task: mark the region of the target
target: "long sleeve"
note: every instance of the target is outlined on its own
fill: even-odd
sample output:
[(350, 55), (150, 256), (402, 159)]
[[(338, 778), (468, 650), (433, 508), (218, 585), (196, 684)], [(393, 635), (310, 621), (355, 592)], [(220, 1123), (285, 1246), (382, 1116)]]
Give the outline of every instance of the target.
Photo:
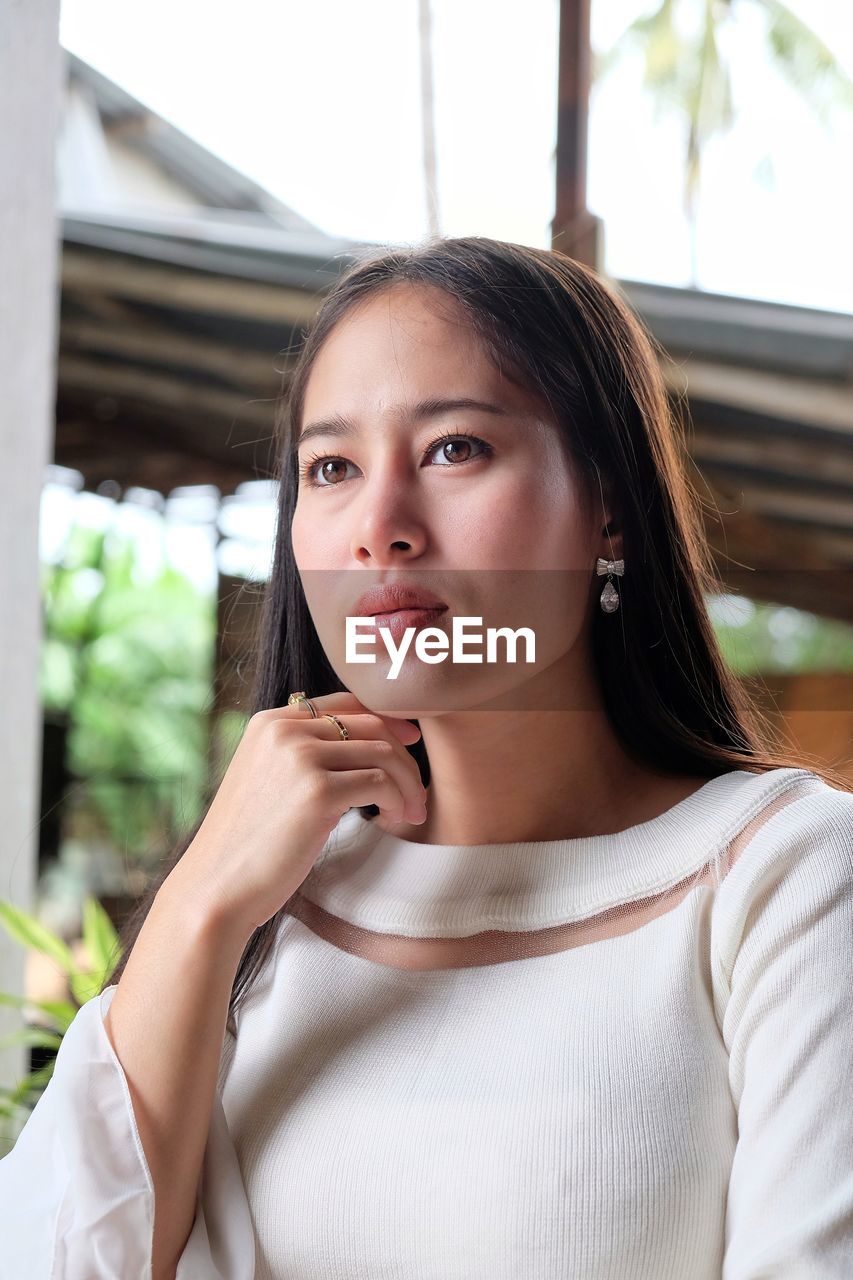
[[(0, 1163), (0, 1280), (76, 1280), (85, 1275), (101, 1280), (151, 1280), (154, 1210), (154, 1187), (137, 1128), (127, 1080), (102, 1022), (117, 986), (111, 986), (82, 1005), (62, 1039), (52, 1077), (10, 1152)], [(177, 1270), (177, 1280), (253, 1280), (254, 1242), (250, 1210), (218, 1090), (215, 1098), (197, 1198), (196, 1218)]]
[(718, 1017), (729, 1057), (729, 1081), (737, 1115), (738, 1134), (727, 1196), (723, 1280), (848, 1280), (853, 1274), (853, 795), (831, 790), (797, 800), (764, 826), (722, 884), (715, 909), (714, 944), (715, 983), (721, 993)]

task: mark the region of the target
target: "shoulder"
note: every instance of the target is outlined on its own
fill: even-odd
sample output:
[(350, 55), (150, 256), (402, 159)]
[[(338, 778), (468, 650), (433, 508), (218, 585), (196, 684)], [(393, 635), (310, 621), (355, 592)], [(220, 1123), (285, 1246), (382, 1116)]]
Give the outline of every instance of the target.
[(749, 820), (734, 843), (739, 846), (733, 867), (723, 881), (722, 888), (732, 891), (743, 881), (765, 871), (773, 863), (780, 873), (824, 856), (836, 860), (841, 867), (853, 868), (853, 793), (830, 786), (814, 773), (802, 770), (777, 792), (764, 797), (748, 815)]
[(809, 785), (799, 793), (795, 787), (792, 795), (780, 794), (769, 807), (765, 821), (759, 813), (755, 834), (747, 846), (745, 863), (748, 867), (751, 861), (775, 858), (783, 863), (796, 864), (814, 856), (818, 861), (822, 855), (837, 860), (842, 867), (853, 868), (853, 793), (830, 786), (817, 775), (805, 772), (802, 779)]
[(853, 931), (853, 793), (841, 791), (811, 773), (812, 786), (805, 792), (772, 807), (757, 825), (715, 893), (712, 932), (714, 946), (725, 970), (730, 974), (739, 953), (745, 949), (771, 948), (815, 932), (822, 918), (827, 944), (834, 939), (849, 946)]

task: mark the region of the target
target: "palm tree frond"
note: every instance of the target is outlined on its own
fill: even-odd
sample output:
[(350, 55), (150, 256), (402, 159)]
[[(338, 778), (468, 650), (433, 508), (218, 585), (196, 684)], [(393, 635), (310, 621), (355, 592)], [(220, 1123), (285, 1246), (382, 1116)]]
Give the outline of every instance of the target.
[(767, 42), (775, 65), (784, 78), (812, 108), (823, 124), (827, 124), (832, 107), (842, 106), (853, 111), (853, 81), (829, 47), (820, 36), (780, 0), (758, 0), (768, 19)]
[(677, 60), (678, 47), (673, 53), (672, 46), (675, 41), (677, 47), (680, 39), (675, 30), (673, 22), (674, 0), (662, 0), (659, 8), (652, 13), (642, 15), (629, 24), (623, 32), (606, 51), (595, 54), (593, 60), (594, 78), (603, 79), (632, 52), (638, 48), (644, 55), (647, 77), (651, 63), (664, 63), (668, 60)]
[(686, 207), (691, 208), (698, 194), (702, 156), (707, 144), (714, 135), (727, 129), (733, 121), (732, 93), (729, 69), (722, 57), (718, 41), (719, 20), (715, 15), (713, 0), (706, 0), (703, 28), (696, 48), (696, 63), (685, 75), (679, 104), (688, 122), (688, 133), (685, 165)]

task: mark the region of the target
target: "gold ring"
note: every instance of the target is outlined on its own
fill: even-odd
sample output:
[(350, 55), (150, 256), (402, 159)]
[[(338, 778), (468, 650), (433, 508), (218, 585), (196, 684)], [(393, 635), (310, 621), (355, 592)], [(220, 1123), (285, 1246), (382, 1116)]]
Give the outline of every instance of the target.
[(324, 717), (334, 722), (338, 728), (341, 739), (346, 740), (350, 737), (347, 729), (338, 716), (330, 713), (324, 715)]
[(317, 718), (317, 713), (311, 702), (308, 699), (303, 691), (291, 693), (288, 699), (288, 706), (303, 703), (307, 706), (313, 718)]

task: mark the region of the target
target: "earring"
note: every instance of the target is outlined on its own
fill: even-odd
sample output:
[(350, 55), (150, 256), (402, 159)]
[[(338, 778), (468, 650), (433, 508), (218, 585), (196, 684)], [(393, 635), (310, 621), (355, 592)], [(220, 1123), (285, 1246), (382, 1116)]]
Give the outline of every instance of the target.
[(596, 575), (607, 574), (608, 578), (600, 597), (600, 604), (603, 611), (607, 613), (613, 613), (619, 608), (620, 598), (613, 584), (612, 579), (613, 574), (624, 576), (624, 559), (609, 561), (603, 558), (599, 557), (596, 564)]

